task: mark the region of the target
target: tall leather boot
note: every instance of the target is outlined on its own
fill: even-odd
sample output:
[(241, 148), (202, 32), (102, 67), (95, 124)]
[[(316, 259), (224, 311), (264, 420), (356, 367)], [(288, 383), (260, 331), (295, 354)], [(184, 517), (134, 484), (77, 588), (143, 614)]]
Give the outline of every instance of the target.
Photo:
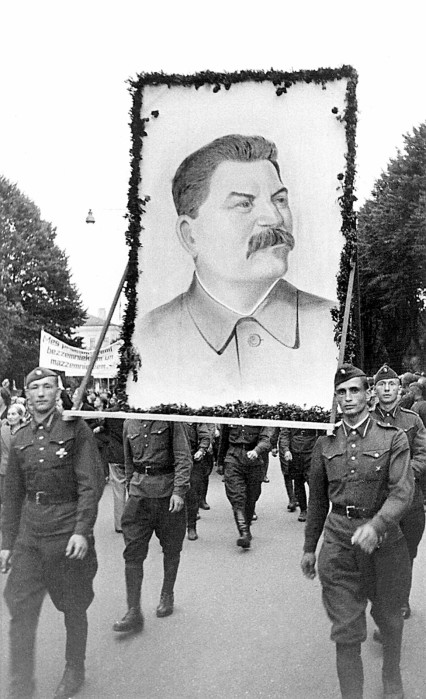
[(245, 549), (250, 548), (251, 543), (251, 538), (249, 525), (248, 525), (244, 511), (240, 509), (234, 509), (234, 516), (240, 536), (237, 540), (237, 545)]
[(87, 636), (88, 626), (86, 609), (76, 609), (67, 610), (64, 615), (66, 630), (66, 666), (62, 679), (57, 687), (54, 695), (54, 699), (67, 699), (77, 693), (84, 683), (85, 677), (85, 655), (87, 640)]
[(164, 576), (159, 605), (157, 606), (156, 613), (157, 617), (163, 617), (171, 615), (174, 609), (174, 586), (177, 575), (180, 559), (180, 553), (171, 555), (165, 553), (163, 560)]
[(361, 656), (361, 643), (349, 644), (336, 643), (336, 664), (342, 699), (363, 699), (363, 668)]
[(143, 577), (143, 569), (142, 565), (135, 567), (130, 566), (126, 564), (125, 569), (125, 576), (127, 597), (128, 611), (124, 617), (119, 621), (115, 622), (112, 629), (117, 632), (137, 632), (142, 630), (144, 622), (143, 616), (141, 612), (140, 603), (141, 588)]
[(288, 475), (284, 475), (284, 481), (289, 501), (286, 509), (290, 512), (294, 512), (296, 509), (296, 500), (294, 490), (293, 479)]
[(25, 621), (19, 612), (11, 612), (11, 618), (9, 636), (10, 634), (10, 678), (9, 691), (7, 696), (11, 698), (32, 697), (35, 692), (34, 667), (36, 631), (39, 610), (26, 608), (23, 612), (27, 612), (27, 617)]
[(388, 630), (382, 630), (383, 646), (383, 658), (382, 675), (384, 691), (384, 697), (388, 697), (394, 699), (403, 699), (404, 695), (401, 675), (400, 670), (400, 662), (403, 624), (401, 616), (401, 623), (397, 628), (393, 628), (389, 634)]

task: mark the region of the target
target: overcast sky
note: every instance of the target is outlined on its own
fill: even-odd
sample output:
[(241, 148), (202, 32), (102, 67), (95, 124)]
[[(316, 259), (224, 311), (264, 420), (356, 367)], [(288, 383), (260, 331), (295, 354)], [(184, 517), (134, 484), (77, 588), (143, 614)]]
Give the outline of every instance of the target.
[[(40, 207), (42, 216), (57, 228), (57, 243), (67, 251), (74, 280), (90, 313), (97, 314), (99, 308), (109, 308), (126, 262), (127, 250), (124, 241), (130, 147), (129, 110), (131, 106), (126, 80), (142, 72), (157, 71), (191, 73), (207, 69), (220, 71), (313, 69), (351, 64), (359, 73), (358, 96), (359, 113), (357, 171), (357, 194), (361, 203), (370, 193), (375, 181), (403, 144), (402, 136), (426, 119), (425, 5), (423, 0), (353, 2), (335, 1), (289, 3), (285, 0), (193, 2), (77, 0), (71, 2), (38, 0), (0, 0), (0, 173), (13, 182)], [(88, 227), (85, 220), (89, 207), (95, 212), (96, 224)]]

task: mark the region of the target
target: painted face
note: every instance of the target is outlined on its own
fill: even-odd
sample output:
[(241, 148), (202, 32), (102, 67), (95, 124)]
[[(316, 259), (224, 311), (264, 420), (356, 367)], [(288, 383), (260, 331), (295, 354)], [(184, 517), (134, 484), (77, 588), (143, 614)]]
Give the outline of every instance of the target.
[(60, 392), (60, 390), (54, 377), (47, 377), (34, 381), (32, 381), (26, 390), (27, 399), (32, 409), (33, 414), (37, 417), (37, 415), (45, 415), (52, 411), (56, 404), (56, 400)]
[(22, 419), (21, 415), (17, 409), (16, 406), (13, 405), (9, 407), (7, 414), (7, 420), (10, 426), (14, 426), (20, 423)]
[(267, 160), (251, 162), (223, 162), (215, 170), (211, 179), (208, 199), (201, 206), (197, 217), (193, 219), (187, 216), (180, 217), (178, 223), (188, 242), (187, 248), (194, 258), (196, 267), (201, 279), (207, 283), (212, 279), (245, 284), (261, 280), (272, 282), (285, 274), (288, 266), (288, 254), (294, 247), (292, 216), (288, 200), (288, 192), (281, 182), (273, 165)]
[(340, 384), (335, 390), (337, 402), (344, 416), (356, 424), (357, 418), (361, 419), (362, 412), (366, 410), (370, 393), (368, 389), (364, 389), (361, 377), (356, 377)]
[(382, 380), (378, 381), (375, 385), (375, 392), (378, 398), (380, 405), (389, 407), (396, 403), (398, 399), (400, 387), (400, 383), (398, 379), (389, 379), (387, 380)]

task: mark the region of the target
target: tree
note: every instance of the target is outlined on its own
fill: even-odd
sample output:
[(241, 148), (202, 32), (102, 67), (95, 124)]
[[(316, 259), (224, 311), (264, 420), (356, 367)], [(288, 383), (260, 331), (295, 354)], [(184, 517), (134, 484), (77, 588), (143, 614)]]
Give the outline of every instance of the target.
[(0, 377), (6, 376), (16, 380), (17, 386), (22, 385), (23, 378), (29, 370), (38, 364), (40, 332), (42, 328), (71, 345), (80, 346), (79, 342), (72, 339), (72, 330), (83, 323), (86, 315), (75, 285), (71, 283), (67, 256), (55, 243), (56, 233), (51, 224), (41, 219), (39, 210), (34, 203), (21, 193), (15, 184), (0, 175), (0, 319), (2, 331), (0, 338)]
[(390, 163), (375, 185), (372, 195), (359, 212), (358, 239), (358, 263), (360, 286), (361, 318), (364, 346), (364, 369), (371, 374), (386, 361), (399, 372), (409, 369), (426, 369), (426, 306), (425, 301), (426, 279), (426, 122), (404, 137), (405, 147)]

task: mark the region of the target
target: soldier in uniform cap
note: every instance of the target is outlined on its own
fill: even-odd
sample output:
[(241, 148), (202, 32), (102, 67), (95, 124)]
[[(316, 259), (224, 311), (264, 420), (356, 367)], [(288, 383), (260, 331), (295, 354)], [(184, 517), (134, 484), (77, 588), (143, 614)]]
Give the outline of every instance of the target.
[(80, 417), (65, 423), (55, 405), (60, 392), (57, 373), (39, 366), (26, 377), (26, 395), (32, 414), (32, 420), (17, 432), (12, 443), (5, 485), (5, 503), (2, 521), (2, 543), (1, 558), (2, 572), (10, 571), (5, 590), (5, 597), (10, 613), (10, 698), (32, 697), (35, 691), (34, 670), (35, 639), (39, 614), (46, 590), (57, 609), (63, 612), (66, 630), (65, 673), (54, 694), (55, 699), (63, 699), (74, 695), (84, 682), (84, 666), (87, 635), (87, 610), (93, 598), (92, 582), (98, 567), (94, 546), (93, 529), (97, 515), (98, 501), (102, 491), (103, 473), (98, 451), (92, 432)]
[(336, 644), (336, 662), (341, 694), (344, 699), (363, 699), (363, 670), (360, 645), (366, 638), (366, 607), (369, 599), (373, 604), (373, 615), (383, 634), (383, 658), (382, 675), (385, 698), (403, 699), (400, 659), (403, 624), (401, 605), (410, 565), (405, 539), (398, 523), (410, 505), (414, 490), (414, 482), (407, 436), (396, 427), (377, 422), (370, 416), (368, 408), (369, 391), (367, 378), (362, 370), (345, 363), (338, 370), (335, 377), (335, 395), (342, 412), (342, 421), (336, 424), (332, 434), (319, 438), (313, 451), (310, 478), (310, 494), (303, 555), (301, 565), (304, 575), (312, 580), (315, 576), (316, 546), (324, 529), (324, 538), (318, 561), (318, 571), (323, 592), (323, 601), (332, 625), (331, 638)]
[[(425, 528), (425, 516), (421, 483), (426, 473), (426, 430), (419, 416), (414, 412), (399, 406), (400, 379), (394, 370), (385, 364), (374, 377), (374, 383), (375, 391), (378, 401), (372, 414), (375, 419), (388, 425), (392, 425), (403, 430), (408, 438), (410, 449), (411, 465), (415, 481), (415, 489), (412, 503), (399, 523), (406, 540), (412, 569), (414, 559)], [(411, 612), (409, 602), (409, 597), (411, 586), (411, 575), (403, 604), (402, 611), (404, 618), (409, 618)], [(376, 640), (380, 640), (380, 636), (376, 632), (375, 636)]]

